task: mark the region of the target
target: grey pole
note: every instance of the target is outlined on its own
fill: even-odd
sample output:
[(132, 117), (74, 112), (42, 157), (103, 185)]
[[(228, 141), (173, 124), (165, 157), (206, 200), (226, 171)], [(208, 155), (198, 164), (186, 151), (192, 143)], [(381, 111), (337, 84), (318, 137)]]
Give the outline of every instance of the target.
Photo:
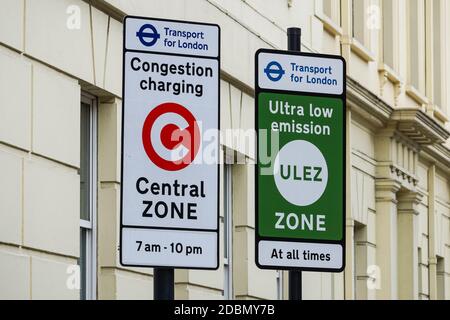
[[(289, 272), (289, 300), (302, 300), (302, 272), (293, 270)], [(301, 28), (291, 27), (287, 29), (288, 50), (293, 51), (301, 51)]]

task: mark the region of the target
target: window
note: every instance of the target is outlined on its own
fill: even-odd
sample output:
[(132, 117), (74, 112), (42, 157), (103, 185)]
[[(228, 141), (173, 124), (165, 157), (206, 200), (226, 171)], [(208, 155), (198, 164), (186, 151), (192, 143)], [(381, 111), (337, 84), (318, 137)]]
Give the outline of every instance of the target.
[(323, 10), (325, 14), (326, 15), (330, 18), (334, 17), (333, 16), (333, 0), (324, 0), (323, 3)]
[(437, 257), (437, 278), (436, 276), (437, 284), (437, 299), (440, 300), (445, 300), (445, 271), (444, 258), (440, 257)]
[(324, 13), (328, 18), (339, 26), (341, 26), (340, 7), (341, 9), (341, 0), (323, 0), (323, 11)]
[(421, 300), (424, 298), (423, 289), (424, 289), (423, 286), (422, 267), (422, 250), (419, 246), (417, 250), (418, 254), (418, 299)]
[(421, 93), (425, 95), (425, 76), (426, 78), (425, 65), (426, 54), (425, 47), (425, 5), (424, 0), (408, 0), (408, 16), (409, 32), (408, 41), (409, 45), (408, 49), (409, 55), (408, 79), (410, 84)]
[(96, 129), (97, 125), (96, 118), (96, 102), (94, 98), (83, 95), (81, 101), (80, 128), (80, 168), (79, 172), (80, 178), (80, 256), (79, 260), (80, 272), (80, 299), (84, 300), (96, 298), (96, 280), (97, 276), (96, 269), (96, 243), (96, 162), (97, 156), (96, 143)]
[(442, 4), (441, 0), (433, 0), (432, 5), (433, 3), (433, 61), (433, 90), (434, 104), (440, 107), (443, 107), (442, 100), (442, 73), (441, 69), (445, 64), (442, 63), (442, 45), (441, 41), (442, 27), (442, 22), (441, 15), (444, 10)]
[(352, 35), (357, 41), (363, 45), (365, 45), (367, 41), (366, 42), (365, 27), (365, 0), (353, 0), (352, 3), (352, 22), (353, 20), (352, 29)]
[(394, 25), (393, 6), (396, 0), (383, 0), (382, 5), (382, 17), (383, 21), (382, 28), (383, 43), (382, 41), (383, 49), (383, 62), (389, 67), (395, 71), (394, 52), (394, 36), (396, 31), (394, 29)]
[(225, 164), (224, 169), (224, 299), (233, 299), (233, 288), (232, 263), (233, 225), (232, 194), (233, 190), (232, 185), (232, 164)]
[(369, 279), (368, 271), (367, 267), (368, 267), (367, 259), (369, 251), (370, 244), (367, 238), (367, 226), (356, 221), (355, 220), (354, 233), (354, 238), (353, 247), (354, 257), (353, 261), (354, 273), (354, 278), (353, 285), (355, 300), (364, 300), (368, 299), (368, 288), (367, 283)]

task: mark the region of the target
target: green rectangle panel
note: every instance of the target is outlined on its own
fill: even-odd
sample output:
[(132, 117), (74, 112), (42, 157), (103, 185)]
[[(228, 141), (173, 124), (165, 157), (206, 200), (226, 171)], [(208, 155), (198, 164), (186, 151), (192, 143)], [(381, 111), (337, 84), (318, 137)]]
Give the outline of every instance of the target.
[(260, 92), (258, 96), (258, 121), (259, 131), (258, 147), (259, 151), (257, 198), (259, 211), (258, 220), (259, 237), (291, 239), (302, 239), (338, 241), (343, 240), (343, 224), (345, 188), (344, 180), (345, 170), (344, 162), (345, 136), (344, 121), (345, 113), (343, 100), (339, 98)]

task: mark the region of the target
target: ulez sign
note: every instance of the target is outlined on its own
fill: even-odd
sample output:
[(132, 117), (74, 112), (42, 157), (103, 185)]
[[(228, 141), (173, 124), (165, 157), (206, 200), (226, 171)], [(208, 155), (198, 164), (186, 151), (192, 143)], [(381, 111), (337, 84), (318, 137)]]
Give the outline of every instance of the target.
[(256, 88), (256, 128), (258, 132), (256, 176), (256, 263), (260, 268), (339, 272), (344, 269), (345, 227), (345, 89), (345, 62), (341, 57), (335, 56), (261, 49), (256, 54), (255, 84)]

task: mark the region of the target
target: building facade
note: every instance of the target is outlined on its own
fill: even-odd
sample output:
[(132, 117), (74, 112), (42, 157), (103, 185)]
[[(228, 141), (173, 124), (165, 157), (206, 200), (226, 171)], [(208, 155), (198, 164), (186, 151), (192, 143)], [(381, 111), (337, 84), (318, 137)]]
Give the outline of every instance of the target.
[(254, 130), (254, 54), (258, 48), (286, 49), (286, 27), (302, 27), (302, 51), (342, 55), (347, 63), (347, 155), (346, 269), (338, 274), (304, 272), (303, 277), (303, 298), (308, 299), (450, 299), (450, 21), (450, 3), (445, 0), (154, 0), (0, 0), (0, 299), (153, 299), (152, 268), (123, 268), (118, 260), (121, 156), (122, 21), (125, 14), (218, 23), (221, 28), (221, 129), (234, 129), (237, 134), (225, 135), (221, 142), (222, 155), (220, 204), (220, 267), (217, 271), (175, 270), (175, 295), (177, 299), (286, 299), (288, 273), (258, 270), (254, 262), (254, 144), (246, 142), (248, 130)]

